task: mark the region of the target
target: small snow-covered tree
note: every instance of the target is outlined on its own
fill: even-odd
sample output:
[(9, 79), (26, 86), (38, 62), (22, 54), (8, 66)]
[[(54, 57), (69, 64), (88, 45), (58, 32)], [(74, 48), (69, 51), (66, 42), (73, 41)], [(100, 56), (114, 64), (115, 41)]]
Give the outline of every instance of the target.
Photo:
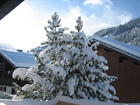
[(86, 38), (86, 35), (81, 31), (83, 24), (81, 17), (78, 17), (77, 21), (76, 19), (77, 24), (75, 27), (77, 31), (78, 32), (71, 31), (73, 42), (70, 49), (70, 53), (71, 59), (69, 63), (68, 61), (68, 66), (66, 61), (66, 67), (70, 67), (66, 69), (68, 72), (69, 79), (68, 80), (68, 84), (70, 97), (81, 99), (81, 98), (88, 99), (97, 99), (101, 101), (118, 100), (118, 98), (110, 93), (111, 92), (114, 94), (116, 94), (115, 88), (109, 84), (111, 82), (117, 78), (113, 76), (108, 76), (105, 72), (107, 69), (108, 71), (108, 66), (104, 65), (108, 62), (107, 61), (103, 56), (98, 56), (93, 50), (92, 51), (93, 45), (95, 49), (97, 44), (98, 46), (98, 43), (93, 44), (90, 48), (88, 45), (88, 42)]
[[(24, 79), (30, 82), (30, 84), (26, 84), (25, 86), (21, 88), (18, 84), (14, 83), (14, 87), (16, 88), (17, 92), (17, 96), (21, 96), (22, 94), (22, 98), (33, 98), (36, 100), (42, 100), (51, 99), (55, 97), (59, 94), (61, 95), (61, 91), (59, 91), (60, 89), (61, 88), (59, 83), (60, 83), (65, 79), (66, 73), (66, 72), (61, 65), (61, 61), (63, 58), (65, 52), (68, 51), (69, 51), (68, 44), (72, 43), (71, 35), (69, 34), (64, 33), (64, 31), (68, 29), (67, 27), (63, 28), (59, 28), (60, 26), (60, 20), (58, 15), (56, 14), (58, 13), (54, 13), (54, 14), (52, 17), (52, 21), (49, 20), (48, 22), (49, 26), (45, 28), (47, 34), (46, 35), (48, 39), (47, 41), (42, 43), (44, 46), (44, 44), (48, 44), (48, 47), (42, 51), (39, 55), (35, 54), (36, 59), (38, 63), (38, 68), (35, 69), (37, 70), (32, 70), (32, 68), (28, 69), (27, 70), (26, 68), (24, 73), (20, 73), (22, 72), (22, 68), (19, 68), (14, 71), (13, 76), (14, 78), (18, 78), (24, 80)], [(21, 77), (24, 75), (24, 76), (22, 79)], [(47, 64), (49, 65), (46, 65)]]
[[(46, 35), (48, 39), (47, 41), (42, 43), (43, 44), (47, 44), (48, 46), (47, 48), (42, 51), (39, 55), (38, 57), (36, 54), (36, 58), (38, 62), (38, 68), (35, 69), (34, 67), (25, 70), (25, 75), (23, 78), (20, 72), (21, 70), (22, 69), (17, 69), (13, 74), (13, 78), (19, 77), (24, 79), (26, 78), (30, 83), (21, 88), (18, 87), (18, 90), (17, 95), (22, 95), (24, 99), (25, 98), (33, 98), (36, 100), (49, 100), (54, 98), (59, 95), (68, 96), (75, 99), (90, 99), (92, 100), (97, 99), (101, 101), (117, 100), (118, 98), (111, 93), (116, 94), (115, 88), (109, 84), (111, 82), (117, 78), (113, 76), (109, 76), (104, 72), (109, 69), (107, 68), (109, 67), (104, 64), (108, 62), (107, 61), (104, 57), (100, 56), (97, 55), (92, 49), (93, 46), (88, 47), (88, 42), (86, 38), (86, 35), (81, 30), (83, 26), (83, 23), (80, 16), (76, 21), (77, 25), (75, 27), (77, 31), (78, 32), (72, 31), (71, 30), (70, 34), (64, 33), (68, 28), (60, 28), (60, 21), (59, 16), (55, 12), (53, 16), (52, 14), (52, 21), (48, 21), (49, 26), (45, 28), (47, 34)], [(95, 46), (97, 44), (94, 44), (94, 48)]]

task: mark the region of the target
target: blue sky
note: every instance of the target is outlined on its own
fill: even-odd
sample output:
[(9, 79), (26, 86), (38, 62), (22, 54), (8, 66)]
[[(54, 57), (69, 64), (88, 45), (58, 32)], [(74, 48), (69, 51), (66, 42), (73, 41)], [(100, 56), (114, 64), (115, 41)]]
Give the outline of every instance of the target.
[(62, 21), (61, 20), (62, 27), (69, 27), (70, 30), (75, 30), (74, 27), (76, 23), (75, 22), (78, 16), (81, 16), (84, 23), (83, 30), (87, 36), (91, 35), (95, 32), (102, 29), (115, 26), (126, 23), (127, 22), (132, 19), (134, 19), (140, 17), (139, 11), (140, 9), (140, 0), (24, 0), (21, 4), (10, 13), (3, 19), (0, 22), (0, 29), (1, 29), (0, 33), (1, 37), (0, 42), (4, 42), (12, 45), (16, 48), (21, 49), (28, 50), (35, 47), (41, 45), (39, 44), (47, 39), (45, 35), (44, 26), (47, 26), (47, 22), (50, 18), (51, 20), (51, 15), (56, 11), (59, 15)]

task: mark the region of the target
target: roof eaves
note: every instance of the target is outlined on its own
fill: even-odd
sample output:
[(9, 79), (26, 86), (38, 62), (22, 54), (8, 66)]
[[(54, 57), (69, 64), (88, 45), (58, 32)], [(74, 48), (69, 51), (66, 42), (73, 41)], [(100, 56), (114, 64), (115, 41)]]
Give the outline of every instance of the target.
[(0, 53), (11, 65), (15, 68), (16, 68), (16, 66), (13, 61), (6, 56), (1, 50)]
[(100, 40), (93, 38), (92, 39), (93, 41), (98, 42), (99, 42), (103, 45), (117, 51), (121, 53), (131, 57), (139, 61), (140, 61), (140, 57), (136, 55), (133, 54), (133, 53), (125, 51), (124, 49), (121, 49), (117, 47), (106, 43)]

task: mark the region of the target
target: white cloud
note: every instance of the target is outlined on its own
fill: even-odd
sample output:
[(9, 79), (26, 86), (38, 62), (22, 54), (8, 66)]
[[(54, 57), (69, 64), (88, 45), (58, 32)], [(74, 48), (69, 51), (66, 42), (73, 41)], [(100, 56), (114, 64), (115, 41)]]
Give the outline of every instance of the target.
[(113, 2), (112, 4), (111, 0), (85, 0), (84, 5), (90, 4), (95, 5), (103, 5), (104, 7), (104, 8), (108, 9), (112, 8), (110, 7), (113, 6)]
[(103, 1), (101, 0), (85, 0), (84, 5), (90, 4), (99, 5), (103, 5)]
[(91, 18), (95, 19), (95, 14), (93, 14), (92, 13)]
[(67, 14), (63, 14), (59, 15), (62, 16), (62, 25), (67, 26), (71, 29), (69, 30), (75, 30), (74, 26), (76, 25), (75, 19), (76, 20), (78, 16), (81, 16), (82, 19), (84, 24), (83, 27), (83, 31), (84, 29), (85, 34), (89, 35), (93, 35), (96, 31), (106, 28), (116, 26), (129, 21), (130, 19), (131, 21), (132, 16), (131, 14), (125, 13), (125, 14), (124, 16), (124, 11), (120, 12), (121, 11), (116, 11), (113, 9), (104, 9), (104, 11), (102, 17), (95, 14), (94, 13), (89, 16), (87, 16), (81, 8), (77, 6), (78, 7), (72, 7), (70, 8), (70, 12)]
[(97, 24), (96, 28), (100, 29), (109, 27), (111, 25), (107, 23), (102, 23), (98, 25)]
[(78, 7), (73, 8), (75, 7), (71, 7), (70, 10), (71, 11), (67, 14), (60, 14), (60, 18), (62, 19), (62, 26), (63, 26), (69, 27), (70, 30), (75, 30), (75, 28), (74, 28), (76, 24), (76, 18), (77, 20), (78, 16), (81, 16), (82, 20), (84, 24), (83, 25), (83, 31), (84, 31), (86, 35), (93, 35), (95, 31), (96, 32), (98, 30), (105, 28), (106, 28), (111, 25), (108, 23), (103, 22), (99, 20), (98, 22), (97, 19), (94, 13), (90, 16), (88, 16), (83, 12), (81, 8), (77, 6)]
[(119, 19), (121, 24), (125, 24), (127, 22), (131, 20), (132, 16), (131, 15), (127, 15), (121, 14), (123, 15), (118, 16), (118, 20)]
[(69, 2), (70, 2), (70, 0), (64, 0), (62, 1)]
[[(24, 2), (20, 5), (13, 11), (3, 19), (0, 22), (0, 30), (1, 28), (0, 35), (0, 42), (5, 42), (11, 44), (17, 48), (19, 49), (23, 49), (28, 50), (35, 47), (41, 45), (39, 44), (47, 39), (45, 29), (44, 31), (44, 26), (48, 26), (47, 21), (52, 17), (50, 16), (54, 14), (49, 12), (51, 11), (44, 11), (46, 12), (36, 10), (31, 7), (27, 2)], [(76, 20), (79, 17), (77, 16), (81, 16), (82, 19), (84, 24), (83, 27), (83, 31), (84, 31), (86, 35), (93, 35), (94, 33), (95, 32), (101, 29), (113, 26), (119, 25), (120, 23), (124, 23), (131, 19), (132, 16), (128, 14), (124, 14), (120, 12), (116, 12), (115, 10), (111, 9), (104, 9), (104, 11), (102, 17), (100, 16), (98, 16), (94, 13), (93, 13), (89, 16), (86, 15), (86, 14), (79, 6), (75, 7), (72, 6), (68, 9), (70, 10), (66, 13), (62, 13), (64, 12), (59, 13), (60, 18), (62, 21), (61, 20), (62, 27), (69, 27), (71, 31), (72, 30), (75, 30)], [(109, 0), (105, 0), (109, 3), (111, 1)]]
[[(41, 14), (37, 14), (37, 12), (31, 8), (31, 6), (25, 2), (24, 2), (20, 5), (4, 18), (0, 21), (0, 29), (1, 29), (0, 33), (1, 39), (0, 37), (0, 42), (5, 42), (11, 44), (17, 48), (19, 49), (23, 49), (28, 50), (34, 47), (39, 46), (41, 42), (45, 40), (46, 36), (45, 35), (44, 26), (47, 25), (43, 23), (47, 23), (47, 20), (43, 18), (47, 17)], [(48, 14), (49, 16), (49, 13)]]
[[(46, 41), (47, 38), (45, 34), (47, 33), (45, 32), (44, 27), (48, 25), (47, 22), (50, 18), (53, 13), (49, 13), (49, 11), (47, 11), (44, 13), (41, 11), (34, 10), (30, 5), (25, 2), (24, 2), (19, 6), (2, 20), (1, 22), (0, 20), (0, 29), (1, 29), (0, 33), (1, 39), (0, 37), (0, 42), (5, 42), (14, 46), (15, 48), (20, 49), (28, 50), (35, 47), (40, 45), (42, 43), (40, 42)], [(68, 27), (70, 28), (69, 32), (71, 30), (75, 30), (76, 20), (80, 15), (84, 23), (83, 29), (84, 31), (87, 35), (91, 35), (98, 30), (104, 28), (105, 28), (110, 25), (106, 23), (104, 23), (99, 21), (99, 22), (96, 21), (96, 17), (94, 13), (90, 16), (86, 16), (86, 15), (82, 10), (81, 8), (77, 6), (78, 7), (70, 7), (70, 9), (68, 13), (67, 14), (59, 13), (61, 21), (62, 27)]]
[(117, 26), (121, 24), (123, 24), (127, 22), (132, 19), (132, 14), (124, 11), (123, 10), (111, 9), (105, 9), (103, 13), (103, 16), (102, 16), (104, 23), (106, 20), (106, 23), (108, 23), (112, 26), (110, 27), (114, 26)]
[(78, 17), (79, 16), (83, 15), (81, 13), (81, 8), (79, 7), (75, 7), (77, 8), (70, 7), (70, 11), (66, 14), (61, 13), (63, 14), (59, 14), (62, 21), (61, 20), (62, 27), (69, 27), (70, 30), (74, 30), (76, 28), (74, 28), (76, 24), (76, 22), (75, 22)]

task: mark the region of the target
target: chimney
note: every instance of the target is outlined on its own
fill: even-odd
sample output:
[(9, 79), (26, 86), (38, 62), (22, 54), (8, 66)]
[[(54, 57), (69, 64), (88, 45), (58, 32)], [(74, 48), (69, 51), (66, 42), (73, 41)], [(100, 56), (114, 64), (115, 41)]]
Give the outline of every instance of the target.
[(19, 49), (16, 50), (19, 52), (23, 52), (23, 50)]

